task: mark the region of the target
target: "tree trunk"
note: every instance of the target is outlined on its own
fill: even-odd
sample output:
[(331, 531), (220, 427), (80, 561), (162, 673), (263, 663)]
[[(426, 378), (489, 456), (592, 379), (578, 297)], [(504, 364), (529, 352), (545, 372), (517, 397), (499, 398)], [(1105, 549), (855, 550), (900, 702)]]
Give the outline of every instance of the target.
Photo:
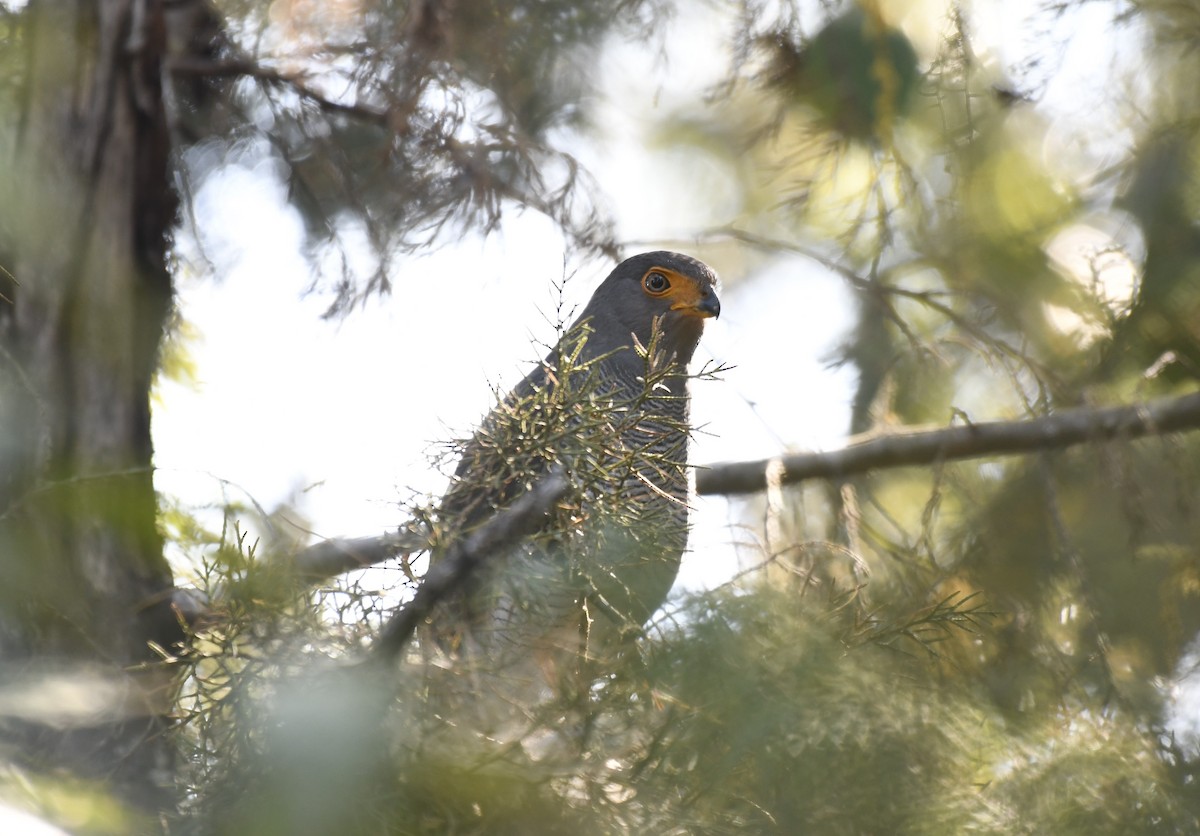
[[(168, 176), (169, 141), (161, 88), (162, 0), (32, 0), (23, 13), (21, 91), (15, 114), (2, 114), (7, 173), (0, 173), (0, 268), (0, 336), (0, 682), (50, 669), (72, 675), (84, 665), (118, 675), (151, 656), (147, 641), (169, 642), (171, 577), (155, 522), (148, 393), (172, 296), (165, 245), (176, 207)], [(156, 804), (168, 750), (156, 731), (162, 718), (127, 705), (103, 705), (87, 722), (0, 717), (0, 731), (23, 744), (23, 756), (36, 765), (67, 765), (90, 776), (110, 777), (132, 801)]]

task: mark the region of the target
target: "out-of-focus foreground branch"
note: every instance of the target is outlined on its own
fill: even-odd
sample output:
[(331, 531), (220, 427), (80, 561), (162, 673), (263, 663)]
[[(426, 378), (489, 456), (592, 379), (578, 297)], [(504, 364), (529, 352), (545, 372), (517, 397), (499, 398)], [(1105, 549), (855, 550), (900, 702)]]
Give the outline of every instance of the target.
[(1008, 455), (1061, 448), (1087, 442), (1127, 439), (1200, 428), (1200, 392), (1178, 397), (1124, 406), (1101, 408), (1075, 408), (1032, 420), (977, 423), (932, 430), (868, 436), (839, 450), (783, 455), (769, 459), (715, 464), (696, 470), (697, 493), (732, 495), (756, 492), (766, 488), (769, 481), (792, 485), (813, 478), (839, 478), (885, 468), (931, 464), (952, 460)]
[(430, 567), (414, 596), (384, 627), (373, 648), (376, 658), (383, 660), (391, 659), (400, 651), (419, 625), (432, 611), (436, 604), (457, 587), (489, 556), (500, 553), (517, 541), (532, 534), (568, 490), (570, 483), (560, 468), (555, 468), (510, 506), (498, 512), (485, 523), (465, 537), (456, 541), (439, 560)]

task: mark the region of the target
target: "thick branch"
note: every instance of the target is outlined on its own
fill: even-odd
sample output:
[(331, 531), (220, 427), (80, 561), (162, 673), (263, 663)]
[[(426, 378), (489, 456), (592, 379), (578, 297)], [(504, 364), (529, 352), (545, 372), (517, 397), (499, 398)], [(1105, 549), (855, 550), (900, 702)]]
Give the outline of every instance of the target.
[(785, 455), (773, 459), (715, 464), (696, 471), (696, 487), (699, 494), (746, 494), (767, 488), (769, 471), (775, 471), (781, 484), (798, 483), (807, 479), (843, 477), (883, 468), (928, 464), (950, 460), (999, 456), (1065, 447), (1085, 442), (1137, 437), (1200, 428), (1200, 392), (1185, 396), (1120, 407), (1071, 409), (1033, 420), (980, 423), (935, 430), (869, 437), (836, 451)]
[(385, 661), (396, 656), (422, 622), (430, 615), (436, 605), (456, 588), (486, 560), (533, 533), (569, 488), (569, 482), (560, 469), (556, 468), (510, 506), (494, 515), (489, 521), (452, 545), (445, 555), (430, 567), (414, 596), (385, 626), (373, 648), (376, 659)]
[(429, 547), (429, 538), (414, 531), (403, 529), (388, 534), (348, 539), (332, 539), (319, 542), (300, 551), (294, 558), (293, 568), (298, 576), (317, 582), (356, 569), (378, 564), (400, 554), (421, 551)]

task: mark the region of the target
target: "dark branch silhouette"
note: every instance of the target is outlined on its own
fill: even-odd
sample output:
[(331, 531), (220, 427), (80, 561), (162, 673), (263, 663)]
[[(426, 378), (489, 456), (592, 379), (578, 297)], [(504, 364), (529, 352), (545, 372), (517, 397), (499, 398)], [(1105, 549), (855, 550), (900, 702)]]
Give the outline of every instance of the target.
[(325, 111), (339, 113), (364, 120), (382, 127), (389, 127), (388, 111), (364, 104), (338, 101), (322, 93), (311, 84), (312, 74), (303, 72), (284, 72), (251, 60), (237, 59), (214, 61), (175, 56), (168, 63), (168, 69), (172, 75), (186, 77), (229, 78), (248, 77), (263, 83), (288, 88), (303, 98), (311, 101)]
[(696, 471), (696, 485), (698, 494), (747, 494), (767, 488), (769, 471), (775, 470), (780, 484), (793, 484), (816, 478), (839, 478), (885, 468), (922, 465), (951, 460), (999, 456), (1060, 448), (1091, 441), (1132, 438), (1200, 428), (1200, 392), (1184, 396), (1133, 405), (1103, 408), (1075, 408), (1033, 420), (978, 423), (927, 431), (870, 436), (835, 451), (784, 455), (770, 459), (714, 464)]
[(436, 604), (456, 588), (486, 560), (504, 552), (512, 544), (532, 534), (559, 500), (567, 493), (570, 484), (560, 468), (556, 468), (508, 507), (498, 512), (484, 524), (453, 544), (441, 558), (430, 567), (412, 599), (401, 608), (384, 627), (373, 648), (375, 658), (385, 661), (395, 657), (403, 648), (418, 626), (432, 611)]

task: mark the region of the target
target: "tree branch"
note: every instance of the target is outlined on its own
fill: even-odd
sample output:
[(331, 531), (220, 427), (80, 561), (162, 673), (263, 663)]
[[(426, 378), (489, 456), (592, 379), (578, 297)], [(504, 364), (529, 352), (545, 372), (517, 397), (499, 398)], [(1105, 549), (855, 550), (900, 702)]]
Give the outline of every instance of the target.
[[(1200, 393), (1119, 407), (1072, 409), (1034, 420), (987, 422), (926, 431), (908, 432), (863, 438), (835, 451), (785, 455), (771, 459), (713, 464), (696, 470), (697, 493), (705, 495), (731, 495), (751, 493), (766, 489), (768, 470), (779, 468), (781, 484), (793, 484), (816, 478), (839, 478), (885, 468), (930, 464), (943, 461), (1000, 456), (1061, 448), (1085, 442), (1144, 436), (1200, 428)], [(405, 528), (382, 536), (327, 540), (308, 547), (295, 555), (294, 570), (313, 582), (380, 562), (402, 553), (428, 549), (429, 538), (416, 529)], [(544, 514), (562, 495), (553, 474), (479, 530), (458, 549), (472, 554), (499, 548), (490, 538), (505, 536), (504, 545), (524, 535), (502, 527), (521, 525)], [(530, 510), (524, 510), (546, 491), (553, 495)], [(444, 566), (456, 553), (454, 549), (437, 565)]]
[(784, 455), (772, 459), (714, 464), (696, 471), (697, 493), (730, 495), (756, 492), (767, 488), (769, 470), (778, 470), (780, 484), (793, 484), (816, 478), (838, 478), (884, 468), (929, 464), (940, 461), (1009, 455), (1040, 450), (1061, 448), (1090, 441), (1139, 438), (1143, 436), (1200, 428), (1200, 392), (1179, 397), (1119, 407), (1071, 409), (1033, 420), (989, 422), (935, 430), (890, 434), (865, 438), (835, 451)]
[(432, 564), (412, 599), (385, 625), (373, 648), (373, 657), (380, 661), (389, 661), (401, 651), (420, 623), (426, 619), (438, 602), (454, 590), (484, 562), (523, 538), (532, 534), (555, 505), (567, 492), (569, 483), (561, 468), (555, 468), (510, 506), (498, 512), (484, 524), (465, 537), (455, 542), (441, 559)]
[(403, 528), (380, 536), (371, 536), (349, 539), (331, 539), (316, 543), (304, 549), (294, 556), (292, 567), (297, 575), (315, 583), (351, 570), (379, 564), (400, 554), (422, 551), (429, 547), (429, 537), (413, 530)]
[(174, 76), (220, 78), (249, 77), (262, 83), (288, 88), (326, 111), (339, 113), (366, 121), (384, 127), (389, 127), (389, 115), (386, 110), (361, 103), (348, 103), (335, 100), (316, 89), (310, 82), (310, 74), (301, 72), (286, 73), (250, 60), (236, 59), (214, 61), (177, 56), (168, 60), (167, 67)]

